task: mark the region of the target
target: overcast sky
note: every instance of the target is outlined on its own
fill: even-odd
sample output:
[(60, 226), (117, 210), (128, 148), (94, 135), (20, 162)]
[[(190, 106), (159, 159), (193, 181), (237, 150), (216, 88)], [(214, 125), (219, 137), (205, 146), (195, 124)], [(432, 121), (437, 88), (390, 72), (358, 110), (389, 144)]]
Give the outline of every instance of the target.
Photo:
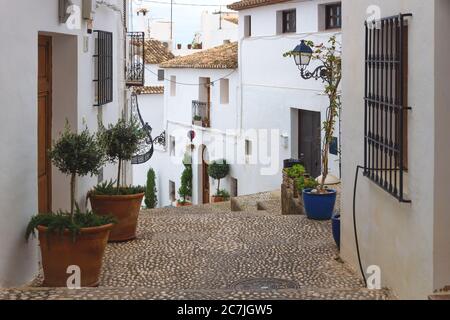
[[(226, 5), (237, 1), (235, 0), (173, 0), (174, 4), (173, 9), (173, 19), (175, 24), (174, 35), (174, 43), (182, 43), (184, 44), (191, 43), (195, 34), (200, 28), (200, 16), (203, 11), (215, 12), (221, 9), (220, 5), (222, 5), (222, 11), (228, 11)], [(150, 8), (150, 15), (152, 19), (165, 19), (170, 20), (170, 0), (134, 0), (135, 4), (143, 3)]]

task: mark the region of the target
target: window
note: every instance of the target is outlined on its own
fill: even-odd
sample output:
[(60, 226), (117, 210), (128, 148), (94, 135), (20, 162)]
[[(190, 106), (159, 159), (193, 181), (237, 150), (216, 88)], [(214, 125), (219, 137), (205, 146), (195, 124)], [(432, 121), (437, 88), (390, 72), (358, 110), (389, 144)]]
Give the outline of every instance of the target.
[(175, 182), (171, 181), (169, 181), (169, 198), (171, 202), (175, 202), (176, 200), (176, 186)]
[(220, 100), (221, 104), (229, 104), (229, 79), (221, 79), (220, 82)]
[(170, 81), (170, 95), (172, 96), (176, 96), (176, 76), (171, 76)]
[(164, 81), (165, 79), (165, 71), (161, 69), (159, 69), (158, 72), (158, 81)]
[(252, 19), (250, 15), (244, 17), (244, 37), (251, 37), (252, 35)]
[(170, 156), (175, 156), (176, 154), (176, 141), (174, 136), (170, 136)]
[(411, 202), (405, 199), (404, 180), (404, 174), (407, 170), (408, 162), (408, 105), (407, 98), (408, 92), (408, 29), (406, 17), (411, 16), (408, 14), (380, 20), (366, 24), (366, 50), (365, 65), (366, 71), (365, 88), (365, 143), (364, 172), (367, 177), (402, 202)]
[(284, 33), (295, 33), (296, 31), (296, 11), (297, 10), (294, 9), (290, 10), (286, 10), (281, 12), (282, 24), (282, 28), (281, 32)]
[(252, 156), (252, 151), (253, 153), (252, 146), (252, 141), (248, 140), (246, 140), (245, 143), (245, 148), (246, 162), (249, 163), (250, 159)]
[(96, 51), (94, 57), (96, 60), (96, 76), (94, 81), (96, 85), (95, 90), (96, 99), (95, 104), (97, 106), (101, 106), (113, 101), (113, 34), (110, 32), (94, 30), (96, 37)]
[(334, 29), (341, 28), (342, 26), (342, 7), (341, 3), (336, 3), (334, 4), (330, 4), (325, 6), (325, 29), (329, 30), (330, 29)]

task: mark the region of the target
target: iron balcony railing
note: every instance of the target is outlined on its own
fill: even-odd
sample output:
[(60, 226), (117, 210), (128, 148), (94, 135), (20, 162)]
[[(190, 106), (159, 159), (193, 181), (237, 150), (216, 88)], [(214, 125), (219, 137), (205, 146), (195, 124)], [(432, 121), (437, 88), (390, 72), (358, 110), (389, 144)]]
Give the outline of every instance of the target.
[(145, 34), (142, 32), (128, 32), (126, 44), (127, 48), (126, 69), (125, 78), (127, 86), (143, 86), (145, 82)]
[(209, 102), (203, 102), (195, 100), (192, 103), (193, 125), (195, 125), (200, 126), (205, 128), (209, 128), (211, 124), (210, 118), (211, 108), (211, 103)]

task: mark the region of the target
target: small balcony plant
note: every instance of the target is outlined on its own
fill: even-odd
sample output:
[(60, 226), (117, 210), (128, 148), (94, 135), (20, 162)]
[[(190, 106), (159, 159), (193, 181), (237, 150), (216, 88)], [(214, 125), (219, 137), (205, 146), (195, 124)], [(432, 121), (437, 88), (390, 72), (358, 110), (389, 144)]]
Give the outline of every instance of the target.
[(208, 170), (208, 175), (212, 178), (216, 180), (217, 180), (217, 189), (216, 193), (212, 198), (213, 203), (223, 202), (228, 200), (229, 198), (229, 194), (227, 193), (228, 197), (223, 196), (225, 195), (224, 190), (221, 190), (220, 187), (221, 180), (225, 178), (229, 175), (230, 169), (229, 163), (228, 165), (226, 161), (227, 160), (216, 160), (218, 161), (214, 161), (209, 165)]
[(106, 182), (97, 186), (88, 194), (94, 211), (98, 214), (103, 215), (112, 215), (117, 219), (117, 223), (111, 233), (109, 241), (114, 242), (119, 242), (132, 240), (136, 238), (137, 222), (143, 199), (145, 195), (145, 187), (135, 186), (126, 186), (122, 180), (122, 171), (124, 162), (132, 160), (133, 155), (138, 153), (145, 138), (145, 133), (134, 118), (128, 120), (122, 118), (114, 125), (109, 125), (108, 128), (101, 127), (98, 134), (98, 138), (102, 147), (105, 151), (108, 161), (112, 163), (118, 163), (117, 181)]
[(90, 287), (98, 285), (104, 252), (110, 232), (113, 227), (114, 219), (107, 215), (99, 216), (89, 211), (83, 213), (75, 201), (76, 182), (78, 176), (96, 175), (104, 163), (104, 154), (95, 136), (90, 134), (87, 129), (79, 134), (71, 132), (69, 125), (67, 124), (65, 130), (56, 142), (49, 154), (54, 165), (63, 173), (70, 177), (70, 212), (61, 210), (56, 213), (43, 213), (33, 217), (28, 226), (26, 234), (27, 240), (38, 231), (42, 258), (42, 263), (44, 274), (44, 286), (51, 287), (67, 287), (67, 271), (70, 266), (78, 266), (81, 270), (81, 287)]

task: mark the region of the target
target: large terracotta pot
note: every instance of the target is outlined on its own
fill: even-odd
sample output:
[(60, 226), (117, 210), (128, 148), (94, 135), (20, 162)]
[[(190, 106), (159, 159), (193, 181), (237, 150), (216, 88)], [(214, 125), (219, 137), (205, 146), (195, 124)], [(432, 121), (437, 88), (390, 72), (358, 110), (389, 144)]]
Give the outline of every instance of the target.
[(144, 196), (146, 195), (143, 192), (142, 194), (119, 196), (106, 196), (90, 195), (90, 199), (93, 212), (99, 215), (109, 215), (116, 218), (117, 222), (110, 234), (109, 241), (112, 242), (120, 242), (129, 241), (135, 239), (139, 214)]
[(40, 245), (44, 275), (44, 281), (43, 285), (46, 287), (67, 287), (67, 280), (72, 275), (67, 273), (70, 266), (78, 266), (81, 271), (81, 287), (95, 287), (99, 285), (100, 276), (102, 265), (102, 261), (110, 233), (114, 225), (110, 224), (99, 227), (81, 229), (80, 234), (74, 238), (71, 232), (67, 230), (61, 235), (57, 233), (48, 233), (48, 228), (41, 226), (38, 227)]

